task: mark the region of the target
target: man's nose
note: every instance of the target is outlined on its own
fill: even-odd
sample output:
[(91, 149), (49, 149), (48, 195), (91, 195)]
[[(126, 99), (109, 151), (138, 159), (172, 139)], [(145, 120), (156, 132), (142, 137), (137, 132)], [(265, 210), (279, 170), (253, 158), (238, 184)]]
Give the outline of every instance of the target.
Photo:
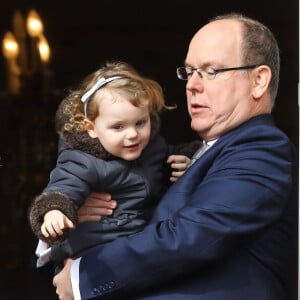
[(202, 90), (203, 88), (203, 84), (204, 80), (198, 75), (196, 71), (194, 71), (188, 80), (186, 84), (186, 89), (190, 91), (197, 90)]

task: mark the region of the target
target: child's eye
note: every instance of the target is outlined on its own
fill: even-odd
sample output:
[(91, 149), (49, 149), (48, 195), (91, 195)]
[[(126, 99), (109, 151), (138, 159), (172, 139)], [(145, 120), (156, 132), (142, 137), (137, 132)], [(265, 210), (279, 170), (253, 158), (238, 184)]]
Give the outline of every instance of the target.
[(112, 128), (116, 130), (119, 130), (123, 128), (124, 127), (120, 124), (116, 124), (118, 125), (114, 125)]
[(136, 126), (140, 127), (145, 125), (147, 121), (145, 120), (141, 120), (137, 122), (136, 125)]

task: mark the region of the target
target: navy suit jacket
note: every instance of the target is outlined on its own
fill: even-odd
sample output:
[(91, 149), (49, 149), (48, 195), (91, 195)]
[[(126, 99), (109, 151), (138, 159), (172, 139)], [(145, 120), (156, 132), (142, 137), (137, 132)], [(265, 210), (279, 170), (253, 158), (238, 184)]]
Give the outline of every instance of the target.
[(181, 300), (185, 299), (216, 300), (277, 300), (287, 299), (287, 285), (290, 260), (297, 244), (297, 163), (294, 150), (288, 138), (273, 123), (271, 115), (260, 115), (248, 121), (219, 138), (217, 142), (192, 165), (188, 170), (168, 191), (160, 202), (150, 224), (141, 232), (91, 249), (82, 255), (79, 271), (79, 286), (82, 299), (112, 299), (156, 299)]

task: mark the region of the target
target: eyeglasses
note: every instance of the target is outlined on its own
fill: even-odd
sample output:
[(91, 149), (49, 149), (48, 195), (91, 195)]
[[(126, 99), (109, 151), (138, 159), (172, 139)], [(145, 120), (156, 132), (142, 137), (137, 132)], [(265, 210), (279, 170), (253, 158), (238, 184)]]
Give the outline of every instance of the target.
[(187, 80), (194, 74), (195, 70), (201, 79), (209, 80), (213, 80), (219, 72), (220, 73), (235, 70), (240, 70), (253, 69), (261, 65), (262, 64), (253, 64), (255, 65), (251, 65), (236, 67), (227, 68), (219, 69), (215, 69), (211, 67), (207, 67), (206, 69), (202, 70), (201, 68), (185, 67), (178, 67), (176, 71), (177, 75), (178, 78), (182, 80)]

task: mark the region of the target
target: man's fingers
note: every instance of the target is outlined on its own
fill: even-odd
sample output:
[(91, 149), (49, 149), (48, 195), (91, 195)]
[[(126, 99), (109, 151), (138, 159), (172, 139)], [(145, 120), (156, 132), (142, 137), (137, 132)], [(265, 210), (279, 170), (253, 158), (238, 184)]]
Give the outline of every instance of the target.
[(78, 209), (78, 213), (79, 223), (90, 221), (98, 221), (100, 220), (102, 216), (108, 216), (112, 215), (113, 211), (112, 209), (101, 208), (91, 207), (81, 207), (79, 211)]
[(99, 192), (99, 193), (92, 192), (89, 196), (88, 199), (94, 200), (99, 201), (97, 200), (104, 201), (110, 201), (111, 199), (111, 195), (107, 193), (103, 193)]
[(108, 208), (97, 207), (87, 206), (82, 206), (78, 211), (78, 215), (85, 216), (83, 215), (98, 216), (111, 215), (113, 211), (112, 209)]

